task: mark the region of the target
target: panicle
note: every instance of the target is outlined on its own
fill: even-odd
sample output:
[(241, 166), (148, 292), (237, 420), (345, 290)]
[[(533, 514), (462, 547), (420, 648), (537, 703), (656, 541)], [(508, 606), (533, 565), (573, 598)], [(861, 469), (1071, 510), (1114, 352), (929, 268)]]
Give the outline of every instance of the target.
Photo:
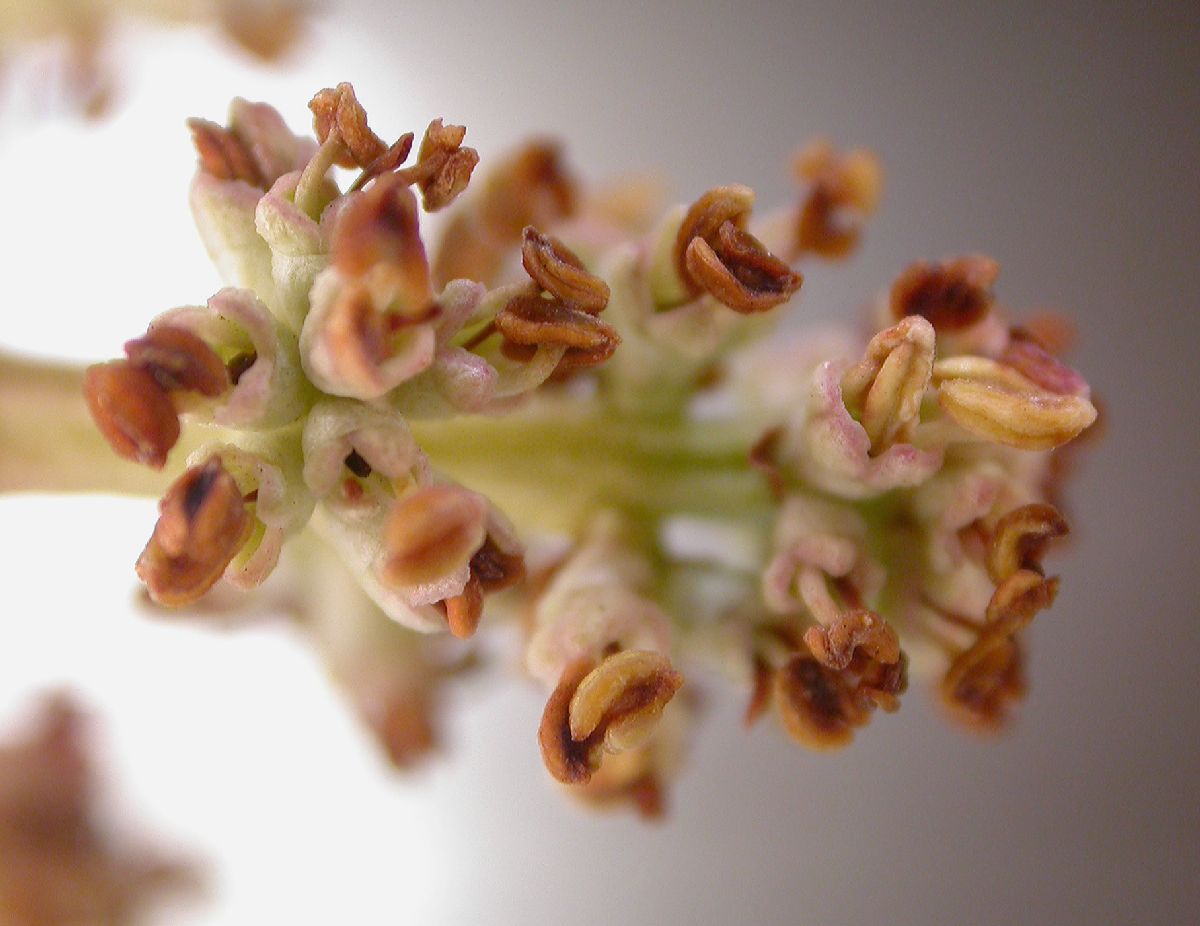
[[(204, 241), (228, 285), (205, 304), (166, 311), (116, 360), (89, 370), (85, 395), (98, 427), (121, 457), (162, 469), (208, 434), (161, 500), (159, 522), (136, 567), (154, 600), (165, 605), (193, 604), (220, 582), (256, 588), (282, 563), (291, 591), (282, 606), (302, 626), (393, 765), (406, 768), (436, 747), (440, 683), (475, 661), (466, 641), (507, 615), (519, 623), (528, 673), (548, 692), (536, 737), (549, 775), (585, 804), (631, 806), (646, 819), (661, 815), (701, 703), (679, 667), (705, 661), (749, 690), (748, 724), (772, 709), (785, 733), (820, 751), (848, 745), (878, 711), (896, 712), (912, 672), (941, 674), (937, 689), (951, 715), (980, 730), (1001, 727), (1024, 692), (1027, 625), (1060, 591), (1040, 565), (1047, 544), (1068, 531), (1055, 503), (1066, 470), (1061, 452), (1098, 417), (1086, 380), (1060, 358), (1062, 325), (1010, 323), (995, 294), (1000, 265), (981, 254), (910, 265), (878, 302), (876, 332), (767, 339), (804, 280), (796, 261), (849, 255), (880, 198), (881, 172), (874, 155), (818, 142), (795, 160), (805, 192), (798, 206), (755, 222), (750, 188), (725, 184), (658, 216), (653, 190), (640, 180), (592, 193), (575, 180), (554, 143), (532, 141), (475, 183), (476, 151), (463, 145), (467, 129), (438, 119), (389, 143), (375, 131), (349, 83), (313, 96), (313, 138), (294, 135), (270, 106), (234, 101), (228, 125), (191, 121), (199, 161), (190, 199)], [(427, 245), (422, 212), (448, 210), (437, 245)]]

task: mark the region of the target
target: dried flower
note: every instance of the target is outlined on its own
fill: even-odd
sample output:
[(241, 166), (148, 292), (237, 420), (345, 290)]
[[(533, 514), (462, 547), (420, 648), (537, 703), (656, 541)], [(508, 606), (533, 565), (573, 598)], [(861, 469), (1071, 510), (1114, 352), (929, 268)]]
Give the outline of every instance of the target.
[[(167, 311), (117, 360), (87, 373), (87, 400), (101, 432), (119, 454), (178, 474), (176, 442), (193, 446), (195, 425), (215, 431), (166, 493), (138, 571), (159, 603), (189, 603), (225, 582), (254, 589), (277, 567), (290, 571), (288, 613), (303, 626), (394, 765), (409, 765), (436, 744), (437, 688), (463, 661), (438, 654), (505, 617), (519, 615), (527, 669), (548, 694), (537, 737), (548, 773), (583, 802), (630, 804), (647, 818), (662, 812), (697, 710), (681, 671), (699, 653), (749, 690), (748, 722), (773, 709), (789, 736), (818, 750), (845, 746), (877, 713), (897, 711), (913, 666), (943, 674), (938, 692), (954, 716), (985, 730), (1001, 725), (1024, 690), (1024, 629), (1060, 590), (1040, 565), (1046, 543), (1067, 531), (1047, 492), (1062, 481), (1058, 453), (1096, 419), (1086, 380), (1008, 317), (993, 295), (999, 265), (982, 255), (908, 267), (879, 306), (879, 331), (782, 344), (764, 338), (803, 281), (788, 258), (848, 254), (879, 197), (879, 168), (871, 154), (812, 147), (797, 162), (809, 190), (798, 211), (755, 225), (749, 188), (721, 185), (651, 221), (643, 192), (591, 194), (574, 182), (553, 145), (531, 143), (477, 185), (463, 127), (430, 121), (412, 165), (413, 132), (387, 145), (347, 83), (313, 98), (315, 140), (294, 136), (268, 106), (235, 101), (228, 126), (192, 122), (199, 159), (191, 200), (205, 242), (229, 285), (204, 305)], [(426, 247), (421, 209), (448, 211), (441, 243)], [(343, 188), (335, 166), (354, 172)]]

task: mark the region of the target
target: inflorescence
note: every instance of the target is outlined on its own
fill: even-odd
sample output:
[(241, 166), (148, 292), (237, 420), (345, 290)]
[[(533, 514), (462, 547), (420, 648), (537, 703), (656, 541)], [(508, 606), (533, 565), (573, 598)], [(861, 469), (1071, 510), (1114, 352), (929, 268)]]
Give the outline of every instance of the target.
[[(408, 764), (436, 742), (436, 686), (471, 661), (435, 642), (438, 633), (466, 639), (508, 613), (522, 632), (528, 672), (550, 692), (537, 737), (548, 772), (580, 798), (659, 814), (697, 710), (678, 665), (711, 664), (748, 690), (747, 724), (773, 709), (786, 733), (815, 750), (843, 747), (878, 709), (896, 711), (912, 668), (939, 678), (938, 693), (953, 717), (976, 729), (1000, 728), (1025, 690), (1025, 628), (1059, 591), (1041, 565), (1047, 544), (1068, 532), (1055, 501), (1067, 471), (1062, 450), (1096, 420), (1086, 381), (1059, 359), (1061, 327), (1038, 319), (1016, 328), (994, 302), (997, 262), (975, 255), (907, 267), (875, 307), (874, 336), (767, 337), (803, 284), (796, 264), (851, 254), (880, 195), (881, 172), (873, 155), (814, 143), (797, 156), (798, 203), (758, 220), (751, 189), (730, 184), (666, 212), (638, 185), (590, 193), (575, 182), (555, 145), (535, 141), (513, 153), (462, 198), (479, 159), (460, 126), (431, 121), (418, 146), (410, 132), (389, 145), (375, 133), (348, 83), (313, 97), (315, 139), (294, 135), (270, 106), (234, 101), (228, 125), (191, 120), (199, 161), (190, 201), (207, 249), (230, 285), (205, 304), (166, 311), (114, 361), (89, 369), (84, 392), (95, 421), (118, 455), (153, 468), (177, 467), (180, 437), (194, 449), (160, 503), (160, 518), (136, 568), (152, 599), (167, 606), (191, 605), (219, 583), (259, 587), (288, 551), (291, 606), (397, 766)], [(422, 214), (449, 209), (432, 250), (421, 235)]]

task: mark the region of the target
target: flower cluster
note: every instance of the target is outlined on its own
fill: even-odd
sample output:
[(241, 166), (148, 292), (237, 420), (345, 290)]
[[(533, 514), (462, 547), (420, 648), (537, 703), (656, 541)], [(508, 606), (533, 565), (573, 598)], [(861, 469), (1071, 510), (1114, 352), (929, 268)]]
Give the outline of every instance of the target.
[[(697, 706), (677, 665), (706, 659), (749, 690), (748, 723), (772, 708), (791, 737), (818, 750), (846, 745), (878, 709), (896, 711), (912, 667), (941, 677), (939, 694), (954, 716), (977, 728), (999, 728), (1024, 690), (1024, 629), (1059, 589), (1041, 567), (1045, 545), (1068, 530), (1053, 501), (1066, 471), (1060, 454), (1097, 417), (1085, 380), (1061, 361), (1050, 323), (1011, 326), (992, 295), (999, 266), (981, 255), (909, 266), (877, 304), (873, 337), (831, 333), (792, 342), (765, 337), (803, 284), (795, 262), (852, 253), (879, 198), (880, 170), (872, 155), (816, 143), (797, 156), (798, 202), (758, 219), (751, 189), (726, 185), (665, 211), (639, 186), (583, 191), (550, 143), (529, 143), (463, 195), (479, 159), (461, 128), (438, 120), (389, 144), (377, 135), (347, 83), (313, 97), (314, 139), (294, 135), (270, 106), (234, 101), (228, 124), (190, 122), (200, 162), (190, 199), (205, 244), (230, 285), (204, 304), (165, 311), (113, 361), (89, 369), (84, 392), (95, 421), (117, 454), (150, 467), (174, 466), (188, 443), (187, 465), (167, 490), (137, 571), (154, 601), (173, 606), (196, 602), (219, 582), (257, 588), (288, 554), (292, 607), (396, 763), (406, 764), (434, 742), (435, 686), (465, 662), (436, 641), (440, 631), (463, 639), (507, 613), (523, 628), (528, 672), (550, 692), (537, 735), (547, 770), (572, 793), (596, 803), (630, 802), (647, 817), (662, 811), (665, 785), (680, 763)], [(449, 208), (436, 247), (427, 250), (421, 215)]]

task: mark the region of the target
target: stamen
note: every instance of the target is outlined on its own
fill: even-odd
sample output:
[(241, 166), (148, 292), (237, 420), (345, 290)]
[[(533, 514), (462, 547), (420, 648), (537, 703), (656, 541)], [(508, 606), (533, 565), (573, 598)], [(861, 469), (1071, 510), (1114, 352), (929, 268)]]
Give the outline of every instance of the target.
[(868, 151), (857, 149), (842, 154), (826, 141), (817, 141), (800, 151), (794, 161), (794, 171), (798, 180), (810, 186), (798, 212), (792, 251), (789, 255), (792, 260), (810, 252), (828, 259), (842, 258), (853, 252), (861, 238), (864, 219), (876, 211), (882, 184), (882, 172), (877, 158)]
[(641, 746), (653, 731), (663, 710), (683, 683), (683, 677), (673, 670), (668, 659), (661, 654), (649, 651), (625, 651), (604, 657), (595, 669), (587, 659), (568, 666), (548, 703), (539, 732), (544, 760), (552, 776), (565, 783), (586, 782), (599, 766), (603, 751), (620, 752)]
[(830, 625), (809, 628), (804, 635), (804, 640), (815, 658), (827, 667), (838, 670), (845, 669), (859, 649), (871, 659), (879, 663), (892, 664), (899, 660), (901, 651), (898, 637), (889, 624), (876, 613), (866, 609), (858, 609), (843, 614)]
[(1075, 438), (1096, 419), (1096, 409), (1086, 397), (1047, 392), (1012, 368), (983, 357), (955, 357), (940, 361), (934, 366), (934, 381), (937, 385), (939, 404), (952, 419), (965, 429), (996, 442), (1026, 450), (1050, 450)]
[(1009, 511), (996, 524), (987, 552), (987, 567), (990, 578), (998, 585), (1023, 568), (1041, 574), (1041, 559), (1050, 540), (1067, 535), (1070, 530), (1065, 520), (1053, 505), (1033, 503)]
[(907, 268), (896, 280), (891, 291), (891, 306), (893, 314), (897, 319), (912, 315), (920, 315), (928, 319), (939, 332), (955, 331), (974, 325), (987, 315), (993, 303), (992, 287), (999, 272), (999, 264), (990, 258), (980, 255), (971, 255), (934, 264), (918, 262)]
[(89, 367), (85, 375), (83, 392), (91, 416), (112, 449), (122, 458), (157, 469), (164, 467), (169, 452), (181, 436), (179, 418), (171, 399), (150, 374), (125, 359)]
[(597, 315), (606, 307), (610, 294), (609, 287), (604, 281), (588, 272), (580, 259), (558, 239), (544, 235), (530, 225), (523, 230), (522, 249), (522, 264), (535, 284), (558, 299), (588, 314)]
[(343, 82), (333, 89), (327, 88), (317, 92), (308, 105), (314, 116), (314, 130), (320, 142), (324, 145), (332, 136), (343, 146), (334, 161), (340, 166), (366, 168), (387, 151), (388, 147), (368, 126), (366, 112), (357, 99), (351, 84)]
[(726, 221), (718, 229), (715, 244), (701, 237), (692, 238), (685, 252), (685, 266), (692, 282), (728, 307), (741, 314), (754, 314), (767, 311), (789, 300), (802, 285), (803, 277), (792, 271), (786, 263), (769, 253), (757, 239), (730, 221)]
[(387, 554), (382, 569), (383, 579), (393, 585), (406, 586), (432, 582), (467, 564), (485, 540), (486, 504), (481, 496), (456, 486), (440, 485), (416, 490), (396, 503), (384, 528), (383, 541)]
[(203, 172), (221, 180), (239, 180), (265, 190), (267, 182), (246, 146), (234, 132), (208, 120), (192, 118), (187, 121)]
[(598, 365), (612, 356), (622, 340), (616, 330), (589, 313), (533, 293), (516, 296), (497, 314), (494, 321), (496, 328), (505, 339), (515, 345), (530, 347), (561, 345), (567, 348), (560, 365), (576, 368)]
[(247, 510), (243, 494), (218, 457), (214, 456), (204, 463), (188, 470), (168, 489), (159, 506), (160, 516), (152, 537), (138, 560), (136, 570), (154, 601), (172, 607), (188, 604), (198, 599), (215, 584), (250, 536), (254, 520)]

